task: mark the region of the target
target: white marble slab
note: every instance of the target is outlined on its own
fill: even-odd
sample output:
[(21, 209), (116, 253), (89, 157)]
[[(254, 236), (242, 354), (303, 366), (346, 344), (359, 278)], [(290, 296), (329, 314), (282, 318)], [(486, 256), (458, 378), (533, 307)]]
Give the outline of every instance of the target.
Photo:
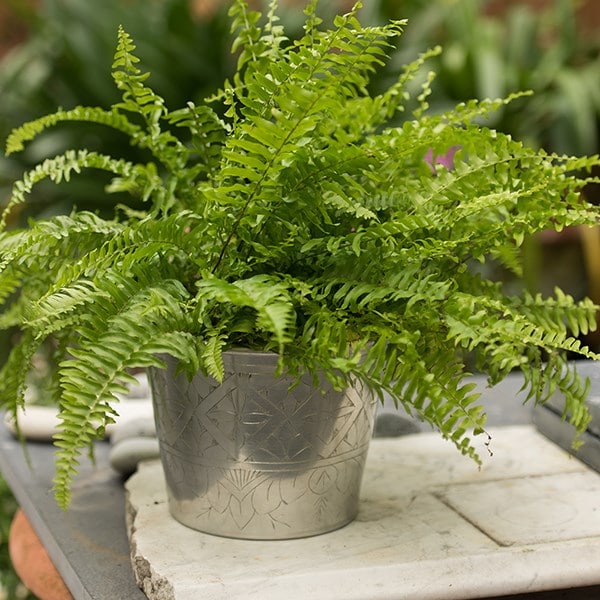
[(231, 540), (195, 532), (175, 522), (168, 514), (161, 468), (157, 462), (147, 463), (127, 482), (129, 533), (134, 569), (138, 583), (151, 600), (307, 600), (452, 600), (600, 584), (600, 476), (528, 427), (509, 427), (492, 430), (493, 456), (483, 456), (485, 463), (481, 470), (435, 434), (419, 434), (391, 440), (373, 440), (363, 486), (361, 510), (355, 522), (335, 532), (301, 540), (266, 542)]
[(581, 538), (600, 538), (600, 510), (593, 509), (600, 507), (600, 479), (595, 471), (541, 476), (520, 479), (451, 486), (439, 493), (443, 500), (501, 546), (530, 544), (544, 544)]

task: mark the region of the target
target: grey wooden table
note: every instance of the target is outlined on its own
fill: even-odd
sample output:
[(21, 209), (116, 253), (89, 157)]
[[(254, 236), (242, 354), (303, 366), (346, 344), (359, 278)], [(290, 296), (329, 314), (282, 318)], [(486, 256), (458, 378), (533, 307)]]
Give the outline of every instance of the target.
[(58, 508), (51, 493), (53, 470), (53, 449), (49, 444), (29, 443), (27, 449), (31, 465), (28, 465), (21, 446), (4, 427), (0, 427), (0, 470), (64, 580), (76, 600), (145, 600), (145, 596), (135, 583), (129, 560), (129, 548), (124, 521), (124, 495), (121, 477), (110, 468), (107, 460), (108, 446), (101, 443), (97, 447), (95, 468), (86, 459), (74, 486), (72, 507), (66, 512)]
[[(0, 427), (0, 469), (76, 600), (144, 600), (145, 596), (136, 586), (129, 560), (129, 549), (124, 520), (124, 492), (121, 478), (107, 465), (108, 445), (103, 443), (97, 445), (95, 466), (84, 460), (73, 490), (73, 501), (70, 510), (65, 513), (56, 506), (51, 492), (53, 469), (53, 448), (46, 444), (27, 444), (31, 467), (27, 463), (21, 446), (4, 427)], [(499, 386), (485, 392), (484, 403), (488, 410), (490, 425), (509, 425), (531, 422), (531, 409), (522, 406), (522, 398), (518, 394), (520, 377), (510, 377)], [(589, 600), (600, 597), (600, 586), (506, 597), (533, 600)]]

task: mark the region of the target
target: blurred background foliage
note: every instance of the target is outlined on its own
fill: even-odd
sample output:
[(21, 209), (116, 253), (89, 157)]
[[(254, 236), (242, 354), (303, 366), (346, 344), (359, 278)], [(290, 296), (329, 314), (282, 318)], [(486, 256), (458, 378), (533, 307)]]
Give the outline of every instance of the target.
[[(406, 18), (410, 21), (387, 65), (371, 84), (377, 90), (392, 82), (404, 64), (428, 48), (441, 44), (445, 51), (428, 64), (438, 74), (429, 101), (434, 111), (471, 98), (499, 97), (520, 89), (536, 92), (490, 116), (488, 124), (529, 144), (559, 153), (592, 154), (600, 152), (600, 6), (599, 0), (363, 0), (363, 23), (382, 22), (391, 18)], [(229, 0), (0, 0), (0, 139), (3, 143), (12, 127), (57, 109), (87, 104), (107, 107), (118, 98), (110, 74), (118, 24), (122, 24), (135, 40), (145, 70), (151, 71), (151, 84), (172, 109), (182, 106), (189, 100), (199, 100), (219, 87), (234, 67), (226, 14)], [(117, 134), (85, 125), (58, 128), (39, 139), (18, 156), (0, 156), (0, 204), (8, 199), (11, 183), (39, 159), (76, 145), (127, 158), (138, 158)], [(69, 212), (73, 206), (106, 212), (126, 199), (103, 194), (104, 176), (99, 173), (96, 185), (83, 183), (65, 188), (53, 184), (39, 185), (19, 220), (23, 224), (28, 216)], [(17, 580), (7, 567), (6, 534), (14, 504), (7, 486), (0, 480), (0, 597), (17, 598)], [(582, 296), (589, 287), (580, 253), (564, 262), (574, 283), (564, 284), (559, 274), (549, 279), (566, 287), (582, 284), (573, 294)], [(281, 0), (283, 22), (292, 38), (301, 34), (303, 0)], [(326, 22), (353, 3), (348, 0), (322, 0), (320, 10)], [(543, 268), (539, 243), (529, 257), (538, 272)], [(589, 188), (588, 197), (600, 202), (599, 188)], [(265, 7), (267, 0), (252, 0), (252, 5)], [(553, 256), (549, 259), (555, 267), (560, 262)], [(567, 251), (563, 245), (558, 251), (562, 257)]]
[[(487, 2), (483, 0), (451, 0), (400, 2), (389, 0), (385, 3), (389, 16), (408, 16), (409, 24), (400, 41), (400, 47), (393, 57), (392, 70), (425, 46), (441, 44), (445, 52), (433, 61), (433, 69), (438, 73), (431, 104), (448, 105), (471, 98), (497, 98), (519, 90), (534, 90), (534, 95), (492, 115), (489, 124), (531, 145), (560, 153), (588, 154), (597, 152), (600, 129), (600, 37), (597, 29), (587, 32), (582, 29), (577, 7), (584, 4), (575, 0), (550, 0), (541, 7), (539, 3)], [(410, 5), (411, 11), (402, 10), (404, 5)]]

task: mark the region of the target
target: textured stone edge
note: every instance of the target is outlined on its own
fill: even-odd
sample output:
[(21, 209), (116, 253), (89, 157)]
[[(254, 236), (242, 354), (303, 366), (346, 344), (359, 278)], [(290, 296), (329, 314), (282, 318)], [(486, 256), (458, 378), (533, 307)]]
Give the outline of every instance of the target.
[(150, 600), (175, 600), (175, 593), (173, 587), (166, 577), (157, 572), (151, 565), (149, 560), (139, 553), (136, 538), (136, 529), (135, 521), (138, 510), (132, 503), (130, 491), (126, 487), (125, 492), (125, 520), (126, 528), (130, 549), (130, 559), (136, 583), (138, 586)]

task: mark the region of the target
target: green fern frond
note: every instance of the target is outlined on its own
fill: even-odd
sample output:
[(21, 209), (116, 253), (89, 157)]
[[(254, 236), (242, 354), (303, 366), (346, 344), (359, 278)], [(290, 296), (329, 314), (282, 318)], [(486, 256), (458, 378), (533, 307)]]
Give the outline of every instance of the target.
[(257, 24), (261, 17), (261, 13), (257, 11), (251, 11), (248, 6), (247, 2), (243, 0), (235, 0), (228, 12), (228, 15), (231, 19), (230, 31), (237, 34), (232, 43), (231, 52), (241, 51), (238, 58), (238, 72), (248, 61), (255, 61), (262, 52), (264, 47), (261, 43), (261, 38), (262, 30)]
[(26, 378), (29, 372), (29, 367), (32, 359), (39, 346), (39, 341), (30, 332), (24, 332), (14, 346), (11, 351), (7, 360), (0, 370), (0, 402), (12, 416), (16, 418), (18, 409), (24, 407), (25, 403)]
[(116, 105), (117, 107), (142, 116), (146, 124), (151, 128), (156, 125), (165, 112), (164, 100), (143, 83), (148, 79), (150, 73), (143, 73), (135, 66), (140, 61), (133, 53), (136, 47), (128, 33), (120, 26), (118, 32), (117, 45), (112, 66), (112, 75), (118, 89), (123, 92), (122, 102)]
[[(4, 232), (0, 237), (0, 301), (9, 305), (0, 318), (0, 327), (5, 328), (27, 322), (27, 327), (31, 326), (30, 320), (33, 316), (33, 306), (42, 299), (73, 262), (102, 245), (106, 237), (111, 237), (121, 228), (115, 224), (104, 220), (90, 213), (83, 212), (68, 216), (57, 216), (47, 221), (38, 221), (29, 228), (21, 231)], [(57, 331), (62, 327), (66, 327), (70, 321), (63, 321), (58, 313), (48, 312), (52, 327), (47, 331)], [(24, 293), (13, 295), (21, 286), (25, 289)], [(76, 248), (76, 256), (72, 255)]]
[[(167, 276), (182, 263), (189, 262), (190, 274), (202, 267), (202, 262), (196, 264), (194, 251), (198, 243), (198, 236), (203, 232), (195, 232), (193, 225), (199, 220), (191, 213), (183, 211), (160, 222), (149, 218), (127, 225), (112, 221), (104, 221), (104, 235), (99, 235), (103, 230), (95, 227), (91, 230), (92, 235), (91, 244), (86, 247), (74, 232), (80, 224), (78, 219), (71, 228), (63, 230), (57, 221), (65, 221), (65, 217), (58, 217), (47, 223), (43, 222), (31, 231), (34, 235), (39, 227), (44, 233), (68, 233), (67, 240), (71, 243), (63, 251), (78, 247), (77, 259), (64, 261), (59, 265), (49, 263), (56, 275), (29, 309), (28, 319), (35, 319), (45, 315), (46, 325), (52, 327), (52, 321), (61, 316), (49, 308), (66, 295), (73, 298), (73, 294), (87, 304), (101, 301), (101, 297), (87, 297), (84, 291), (91, 280), (111, 272), (129, 276), (142, 264), (151, 265), (157, 262), (157, 256), (169, 256), (170, 263), (166, 260), (162, 275)], [(55, 262), (61, 262), (61, 253), (57, 257), (55, 249), (58, 245), (49, 243), (45, 237), (49, 256)], [(45, 260), (43, 252), (38, 255), (38, 260)]]
[(444, 114), (442, 120), (450, 125), (459, 126), (469, 125), (475, 120), (480, 120), (484, 119), (504, 106), (523, 98), (531, 96), (533, 91), (520, 91), (513, 92), (504, 98), (494, 99), (489, 98), (478, 100), (474, 99), (457, 104), (452, 111)]
[(54, 113), (24, 124), (11, 132), (6, 141), (6, 155), (22, 151), (26, 142), (30, 141), (49, 128), (61, 123), (77, 121), (105, 125), (133, 137), (139, 135), (141, 129), (132, 123), (114, 108), (106, 110), (96, 107), (78, 106), (70, 110), (60, 110)]
[(201, 354), (201, 358), (202, 364), (208, 374), (218, 381), (222, 381), (224, 376), (224, 367), (222, 353), (226, 346), (226, 337), (222, 334), (214, 334), (209, 331), (207, 334), (207, 339)]
[(265, 276), (255, 276), (251, 278), (230, 283), (224, 280), (214, 278), (204, 279), (198, 283), (198, 293), (197, 298), (200, 314), (208, 312), (210, 302), (224, 303), (244, 308), (250, 308), (256, 311), (255, 328), (271, 335), (276, 343), (277, 349), (282, 352), (286, 343), (292, 340), (295, 320), (295, 312), (286, 287), (283, 283), (275, 278)]
[[(57, 472), (54, 481), (54, 490), (59, 504), (66, 507), (70, 499), (70, 486), (81, 450), (103, 435), (105, 427), (115, 419), (118, 394), (125, 392), (124, 385), (132, 380), (128, 370), (134, 367), (163, 366), (157, 353), (166, 351), (184, 360), (188, 359), (187, 344), (181, 346), (174, 341), (180, 341), (187, 322), (181, 311), (181, 303), (186, 294), (177, 281), (156, 282), (141, 288), (131, 297), (128, 283), (122, 278), (113, 280), (115, 285), (123, 286), (123, 301), (116, 304), (95, 304), (92, 319), (79, 329), (82, 335), (78, 347), (69, 348), (70, 357), (60, 364), (62, 396), (59, 416), (63, 424), (60, 432), (55, 436)], [(157, 295), (162, 300), (156, 303)], [(140, 312), (145, 317), (140, 320)]]
[(26, 174), (13, 185), (11, 196), (0, 221), (0, 230), (6, 226), (6, 219), (15, 206), (26, 201), (26, 197), (37, 183), (45, 179), (49, 179), (53, 182), (69, 181), (73, 173), (79, 173), (84, 169), (97, 169), (109, 172), (124, 177), (130, 177), (134, 171), (139, 170), (131, 163), (121, 159), (117, 159), (94, 152), (81, 150), (77, 151), (68, 151), (51, 159), (47, 159)]
[[(237, 218), (223, 238), (223, 245), (212, 270), (216, 273), (250, 206), (272, 201), (269, 191), (279, 178), (281, 168), (293, 163), (299, 146), (321, 127), (327, 127), (327, 115), (341, 113), (333, 98), (352, 97), (363, 92), (369, 80), (369, 74), (380, 62), (391, 37), (396, 35), (402, 25), (395, 23), (383, 28), (359, 28), (353, 12), (336, 20), (336, 30), (314, 37), (310, 49), (301, 43), (286, 49), (287, 62), (277, 61), (277, 71), (273, 70), (268, 56), (263, 56), (256, 44), (240, 60), (248, 69), (249, 75), (239, 82), (236, 89), (237, 100), (244, 108), (240, 110), (245, 118), (240, 137), (232, 134), (223, 155), (226, 160), (217, 183), (221, 185), (227, 181), (244, 179), (250, 183), (241, 200)], [(232, 10), (236, 16), (235, 25), (242, 28), (246, 40), (260, 35), (253, 18), (245, 9), (245, 3), (239, 2)], [(367, 215), (369, 210), (357, 208)], [(331, 199), (340, 198), (336, 193)], [(348, 55), (351, 60), (341, 59)]]
[[(447, 303), (445, 320), (448, 326), (448, 338), (456, 344), (476, 352), (480, 360), (479, 366), (486, 364), (493, 365), (490, 375), (494, 381), (498, 381), (515, 368), (521, 368), (531, 360), (539, 364), (538, 358), (542, 353), (559, 354), (574, 352), (586, 357), (596, 359), (600, 357), (586, 348), (568, 331), (564, 316), (567, 312), (572, 313), (570, 317), (581, 329), (595, 328), (596, 307), (590, 303), (577, 306), (572, 299), (562, 304), (562, 317), (558, 319), (553, 301), (532, 303), (530, 300), (524, 310), (509, 301), (504, 301), (497, 297), (465, 295), (458, 293)], [(567, 303), (572, 308), (565, 308)]]

